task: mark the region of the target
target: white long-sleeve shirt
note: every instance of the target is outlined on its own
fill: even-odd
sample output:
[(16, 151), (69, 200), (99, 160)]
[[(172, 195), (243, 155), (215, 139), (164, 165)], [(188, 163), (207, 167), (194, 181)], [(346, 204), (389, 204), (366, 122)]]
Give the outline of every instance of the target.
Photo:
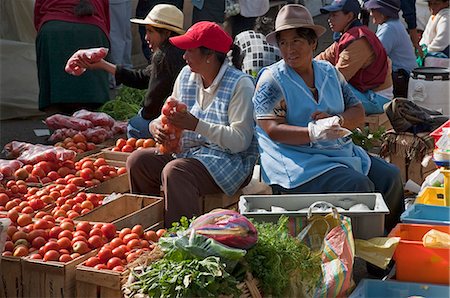
[[(236, 153), (247, 149), (252, 140), (254, 131), (253, 114), (253, 106), (252, 99), (254, 91), (254, 83), (250, 77), (243, 77), (238, 82), (228, 108), (229, 126), (214, 124), (199, 120), (195, 132), (196, 132), (206, 137), (211, 141), (223, 148), (229, 149), (231, 152)], [(228, 62), (225, 61), (213, 82), (208, 88), (204, 88), (200, 74), (195, 74), (198, 86), (199, 85), (197, 102), (202, 109), (208, 107), (213, 101), (220, 83), (227, 67)], [(180, 98), (180, 83), (178, 77), (175, 82), (172, 94), (175, 98)]]
[(429, 52), (440, 52), (450, 45), (450, 34), (449, 11), (449, 7), (441, 10), (435, 15), (430, 17), (424, 31), (421, 39), (419, 44), (426, 44)]

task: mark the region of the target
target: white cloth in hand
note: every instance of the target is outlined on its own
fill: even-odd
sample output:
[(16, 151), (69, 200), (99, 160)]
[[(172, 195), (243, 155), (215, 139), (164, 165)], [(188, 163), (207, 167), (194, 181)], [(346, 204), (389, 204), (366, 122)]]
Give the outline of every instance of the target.
[(337, 116), (333, 116), (331, 117), (325, 118), (314, 121), (308, 123), (308, 131), (311, 142), (314, 143), (320, 141), (330, 140), (334, 140), (350, 135), (351, 131), (347, 129), (340, 126), (339, 123), (340, 118)]

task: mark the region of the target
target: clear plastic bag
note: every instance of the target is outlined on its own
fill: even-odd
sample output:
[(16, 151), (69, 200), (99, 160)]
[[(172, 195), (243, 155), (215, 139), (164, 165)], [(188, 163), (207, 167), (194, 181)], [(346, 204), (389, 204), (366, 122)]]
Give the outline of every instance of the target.
[(15, 158), (19, 161), (25, 164), (35, 164), (41, 161), (50, 161), (55, 162), (68, 160), (72, 160), (76, 157), (76, 152), (59, 147), (50, 146), (38, 144), (33, 144), (15, 141), (5, 145), (4, 151), (5, 151), (7, 157)]
[(17, 160), (6, 160), (0, 159), (0, 181), (2, 180), (13, 176), (15, 171), (22, 167), (23, 163)]

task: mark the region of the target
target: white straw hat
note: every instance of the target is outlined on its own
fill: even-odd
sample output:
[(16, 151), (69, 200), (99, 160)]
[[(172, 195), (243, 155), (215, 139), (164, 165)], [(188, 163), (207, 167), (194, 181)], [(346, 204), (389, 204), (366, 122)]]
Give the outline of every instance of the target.
[(183, 14), (176, 6), (168, 4), (159, 4), (154, 6), (152, 10), (148, 14), (145, 19), (138, 19), (134, 18), (129, 20), (133, 23), (145, 25), (149, 25), (160, 28), (164, 28), (175, 32), (179, 34), (184, 34), (183, 26), (184, 18)]

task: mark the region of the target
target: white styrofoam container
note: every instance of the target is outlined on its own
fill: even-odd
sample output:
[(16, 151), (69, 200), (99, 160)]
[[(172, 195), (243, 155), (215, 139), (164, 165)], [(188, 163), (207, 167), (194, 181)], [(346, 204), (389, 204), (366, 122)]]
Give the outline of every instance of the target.
[[(281, 215), (285, 215), (289, 217), (289, 229), (292, 235), (296, 235), (306, 226), (306, 222), (308, 211), (304, 208), (309, 208), (314, 202), (321, 201), (325, 201), (330, 203), (337, 207), (345, 208), (344, 210), (340, 209), (339, 213), (351, 217), (353, 234), (356, 239), (368, 239), (384, 235), (384, 229), (385, 215), (390, 212), (381, 194), (377, 193), (334, 193), (332, 194), (300, 194), (278, 195), (241, 195), (239, 203), (239, 210), (242, 215), (260, 222), (277, 222)], [(365, 204), (371, 210), (349, 210), (345, 203), (349, 198), (357, 203)], [(273, 207), (279, 207), (288, 210), (277, 212), (271, 211)], [(329, 212), (319, 211), (313, 211), (313, 214), (326, 214)]]

